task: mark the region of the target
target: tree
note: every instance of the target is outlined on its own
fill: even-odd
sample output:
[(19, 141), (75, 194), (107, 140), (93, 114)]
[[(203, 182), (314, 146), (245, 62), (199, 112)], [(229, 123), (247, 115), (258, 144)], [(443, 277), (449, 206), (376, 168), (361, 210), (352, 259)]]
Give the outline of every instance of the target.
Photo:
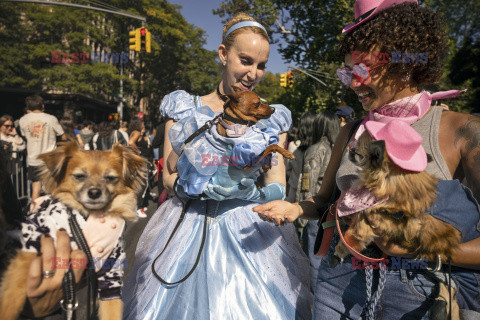
[[(280, 44), (280, 52), (284, 60), (302, 68), (321, 73), (331, 79), (325, 81), (328, 86), (323, 86), (311, 78), (300, 75), (296, 76), (296, 84), (293, 89), (287, 90), (279, 97), (280, 101), (291, 109), (294, 117), (301, 114), (305, 110), (320, 110), (336, 108), (340, 102), (340, 97), (334, 94), (342, 91), (341, 83), (336, 80), (335, 71), (339, 64), (336, 55), (336, 48), (339, 41), (342, 28), (353, 19), (353, 7), (351, 1), (341, 0), (324, 1), (320, 0), (263, 0), (262, 5), (269, 9), (263, 14), (259, 14), (258, 10), (251, 5), (252, 1), (248, 0), (230, 0), (222, 3), (220, 8), (213, 12), (222, 16), (224, 22), (240, 11), (246, 12), (265, 25), (270, 32), (273, 41), (283, 40)], [(283, 34), (280, 26), (276, 23), (277, 19), (281, 25), (292, 32)], [(361, 108), (357, 100), (350, 101), (351, 105)], [(345, 99), (349, 100), (351, 95), (345, 95)]]
[(463, 112), (480, 112), (480, 69), (477, 62), (480, 58), (480, 2), (477, 0), (427, 0), (426, 5), (438, 12), (442, 14), (447, 25), (451, 43), (448, 61), (445, 70), (445, 75), (439, 83), (439, 89), (449, 90), (453, 87), (465, 88), (469, 90), (457, 98), (449, 100), (448, 104), (451, 110)]
[(273, 0), (226, 0), (221, 3), (219, 8), (213, 10), (213, 13), (220, 16), (224, 24), (231, 18), (238, 13), (243, 12), (249, 14), (264, 25), (272, 41), (276, 41), (272, 38), (273, 32), (276, 32), (275, 23), (277, 16), (282, 13), (278, 8)]
[(9, 88), (21, 88), (69, 93), (82, 93), (106, 100), (118, 96), (120, 79), (124, 84), (124, 95), (133, 103), (129, 106), (136, 107), (143, 100), (152, 113), (157, 110), (161, 99), (166, 93), (180, 88), (196, 94), (205, 93), (212, 90), (219, 77), (219, 64), (216, 60), (216, 53), (202, 48), (205, 42), (204, 31), (186, 22), (179, 12), (179, 7), (171, 4), (164, 0), (114, 0), (109, 3), (118, 8), (147, 17), (147, 26), (153, 35), (152, 54), (136, 54), (123, 66), (124, 76), (120, 75), (121, 64), (117, 63), (90, 63), (91, 56), (83, 63), (79, 62), (53, 63), (56, 57), (51, 55), (53, 51), (68, 53), (88, 53), (100, 51), (119, 53), (128, 51), (128, 31), (140, 26), (140, 22), (124, 17), (82, 9), (34, 4), (0, 3), (0, 40), (3, 44), (0, 48), (0, 87)]
[[(336, 50), (342, 37), (341, 29), (354, 20), (354, 8), (352, 0), (263, 0), (263, 6), (269, 8), (263, 16), (251, 6), (252, 0), (225, 0), (219, 9), (214, 12), (227, 20), (240, 10), (244, 10), (268, 27), (275, 41), (281, 38), (280, 52), (286, 61), (307, 69), (326, 73), (329, 77), (336, 78), (335, 69), (342, 64), (343, 57), (337, 57)], [(480, 37), (480, 2), (476, 0), (427, 0), (422, 4), (444, 15), (448, 27), (451, 44), (448, 61), (444, 74), (436, 89), (447, 90), (455, 86), (469, 89), (467, 93), (456, 99), (452, 99), (447, 102), (452, 110), (468, 112), (475, 109), (480, 110), (478, 66), (473, 61), (478, 61), (478, 45)], [(317, 85), (312, 79), (299, 77), (297, 84), (293, 89), (300, 92), (287, 91), (281, 98), (283, 103), (294, 109), (301, 108), (319, 110), (326, 108), (335, 108), (338, 104), (338, 96), (355, 109), (357, 114), (361, 114), (363, 110), (355, 95), (349, 90), (342, 89), (340, 83), (329, 82), (327, 87)], [(292, 33), (285, 33), (274, 23), (277, 19)]]

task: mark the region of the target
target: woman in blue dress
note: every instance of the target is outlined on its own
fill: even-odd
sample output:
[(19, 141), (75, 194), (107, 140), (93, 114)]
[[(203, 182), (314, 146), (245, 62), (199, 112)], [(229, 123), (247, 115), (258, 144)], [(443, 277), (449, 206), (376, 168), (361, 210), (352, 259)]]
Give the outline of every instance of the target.
[[(239, 137), (220, 137), (213, 126), (192, 142), (184, 144), (188, 137), (223, 111), (223, 94), (233, 93), (233, 87), (242, 90), (253, 90), (263, 76), (269, 54), (268, 36), (264, 28), (247, 15), (239, 13), (224, 26), (222, 43), (219, 47), (219, 57), (224, 66), (223, 77), (216, 91), (205, 96), (193, 96), (184, 91), (176, 91), (164, 97), (160, 109), (163, 117), (167, 117), (164, 153), (165, 163), (163, 177), (165, 187), (177, 195), (163, 204), (150, 220), (139, 240), (136, 251), (134, 268), (128, 275), (123, 289), (124, 319), (311, 319), (312, 294), (309, 289), (309, 262), (299, 246), (293, 225), (275, 226), (251, 211), (256, 204), (285, 198), (285, 170), (283, 158), (278, 154), (272, 161), (272, 167), (265, 175), (264, 187), (259, 189), (252, 183), (259, 173), (250, 169), (246, 178), (239, 177), (242, 170), (235, 171), (235, 166), (226, 164), (230, 160), (239, 161), (242, 157), (233, 156), (239, 149), (249, 147), (253, 152), (274, 142), (284, 146), (291, 119), (290, 111), (282, 105), (275, 105), (275, 111), (269, 119), (261, 120)], [(185, 207), (183, 221), (176, 226)]]

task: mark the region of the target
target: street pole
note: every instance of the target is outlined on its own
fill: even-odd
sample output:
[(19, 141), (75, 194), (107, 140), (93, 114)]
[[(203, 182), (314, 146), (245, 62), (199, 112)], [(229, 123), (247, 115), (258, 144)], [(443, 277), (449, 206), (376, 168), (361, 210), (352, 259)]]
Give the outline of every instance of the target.
[[(123, 79), (124, 78), (120, 78), (120, 92), (119, 97), (120, 95), (120, 101), (118, 106), (117, 107), (117, 113), (119, 113), (119, 117), (121, 122), (123, 119)], [(121, 63), (120, 66), (120, 76), (122, 77), (123, 75), (123, 63)]]

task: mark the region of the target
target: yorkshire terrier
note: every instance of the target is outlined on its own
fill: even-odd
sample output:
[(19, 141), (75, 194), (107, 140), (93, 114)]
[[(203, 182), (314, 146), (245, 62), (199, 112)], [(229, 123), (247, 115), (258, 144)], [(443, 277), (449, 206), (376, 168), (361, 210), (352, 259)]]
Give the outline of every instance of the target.
[[(361, 167), (361, 180), (345, 193), (337, 206), (337, 212), (349, 226), (344, 235), (345, 242), (359, 253), (379, 237), (387, 241), (387, 245), (396, 245), (417, 258), (426, 259), (433, 261), (448, 261), (461, 242), (461, 232), (451, 225), (425, 213), (436, 200), (437, 178), (424, 171), (427, 163), (427, 155), (421, 144), (423, 138), (409, 125), (399, 119), (386, 124), (370, 121), (365, 124), (366, 131), (361, 134), (354, 148), (349, 151), (349, 158)], [(341, 261), (350, 253), (343, 242), (339, 242), (335, 249), (335, 254)], [(444, 300), (448, 305), (448, 289), (444, 283), (440, 283), (438, 300)], [(458, 304), (452, 300), (452, 319), (458, 319)]]

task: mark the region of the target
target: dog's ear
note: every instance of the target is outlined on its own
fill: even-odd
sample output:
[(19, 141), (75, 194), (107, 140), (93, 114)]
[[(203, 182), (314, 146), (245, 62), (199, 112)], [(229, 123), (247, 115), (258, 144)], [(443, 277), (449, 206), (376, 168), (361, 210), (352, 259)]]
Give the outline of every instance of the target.
[(78, 144), (72, 142), (62, 144), (54, 150), (50, 152), (41, 154), (38, 156), (45, 164), (42, 170), (42, 176), (49, 176), (53, 177), (55, 181), (61, 181), (64, 175), (68, 161), (77, 150), (78, 152)]
[(135, 191), (139, 192), (147, 176), (147, 165), (148, 161), (144, 158), (136, 154), (131, 148), (123, 146), (117, 144), (112, 147), (112, 152), (118, 155), (122, 158), (122, 162), (123, 174), (126, 185), (132, 187)]
[(375, 141), (371, 142), (368, 148), (368, 161), (372, 169), (377, 169), (381, 167), (384, 160), (385, 145), (385, 141), (381, 140), (377, 141)]
[(432, 155), (427, 153), (427, 163), (429, 163), (435, 160), (433, 158)]

